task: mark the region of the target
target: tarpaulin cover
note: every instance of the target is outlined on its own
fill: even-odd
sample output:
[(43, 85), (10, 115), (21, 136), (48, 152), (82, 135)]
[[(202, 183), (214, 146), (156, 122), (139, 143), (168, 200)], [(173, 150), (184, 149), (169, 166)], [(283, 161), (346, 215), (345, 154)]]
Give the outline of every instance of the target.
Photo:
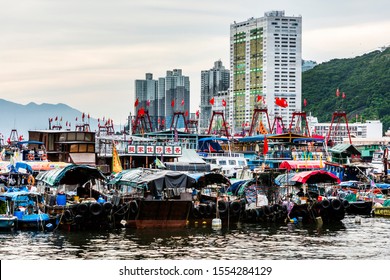
[(290, 170), (293, 169), (293, 170), (300, 169), (317, 169), (321, 168), (320, 165), (320, 161), (310, 160), (305, 160), (307, 161), (301, 160), (303, 161), (284, 161), (280, 164), (279, 168), (284, 169)]
[(296, 173), (290, 180), (295, 181), (301, 183), (313, 184), (314, 183), (340, 183), (341, 180), (335, 175), (327, 171), (323, 170), (315, 170), (311, 171), (307, 171)]

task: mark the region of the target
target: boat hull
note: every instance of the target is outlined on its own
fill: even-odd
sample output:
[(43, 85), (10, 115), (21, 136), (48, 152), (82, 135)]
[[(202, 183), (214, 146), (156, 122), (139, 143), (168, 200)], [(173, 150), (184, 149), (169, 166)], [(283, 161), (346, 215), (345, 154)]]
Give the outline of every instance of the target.
[(374, 207), (373, 210), (373, 214), (376, 216), (383, 216), (390, 217), (390, 207)]
[(185, 227), (187, 224), (188, 218), (192, 204), (192, 200), (138, 200), (138, 213), (134, 220), (127, 220), (126, 227), (145, 228), (155, 228), (178, 227)]
[(0, 230), (7, 230), (12, 229), (16, 226), (17, 222), (17, 218), (15, 216), (7, 215), (1, 215), (0, 218)]

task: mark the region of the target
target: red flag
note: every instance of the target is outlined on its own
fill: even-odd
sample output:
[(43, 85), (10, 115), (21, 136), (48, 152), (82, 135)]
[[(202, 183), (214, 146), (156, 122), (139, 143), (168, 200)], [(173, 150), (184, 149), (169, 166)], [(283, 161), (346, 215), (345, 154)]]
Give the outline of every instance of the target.
[(145, 112), (143, 107), (138, 110), (138, 114), (139, 116), (143, 116)]
[(268, 150), (268, 142), (266, 137), (264, 137), (263, 153), (265, 156), (267, 154)]
[(185, 115), (187, 118), (189, 113), (188, 112), (188, 109), (185, 113)]
[(137, 98), (134, 104), (134, 107), (137, 107), (139, 105), (139, 101), (138, 98)]
[(261, 101), (262, 97), (261, 95), (257, 95), (256, 98), (256, 102), (257, 102)]
[(162, 125), (166, 124), (165, 123), (165, 119), (162, 119), (161, 122)]
[(147, 100), (146, 102), (146, 106), (150, 106), (150, 100)]
[(174, 107), (175, 105), (175, 101), (173, 99), (171, 102), (171, 106)]
[(85, 115), (83, 112), (82, 117), (82, 121), (84, 121)]
[(197, 110), (196, 113), (196, 117), (199, 117), (199, 110)]
[(215, 99), (213, 98), (215, 97), (211, 98), (209, 102), (210, 102), (211, 105), (214, 105)]
[(280, 98), (276, 97), (278, 98), (275, 98), (275, 104), (279, 106), (284, 108), (288, 107), (288, 104), (286, 99)]
[(222, 101), (222, 106), (226, 107), (226, 102), (224, 98)]
[(159, 125), (160, 123), (160, 119), (159, 117), (157, 121), (158, 123)]
[(87, 117), (89, 118), (87, 119), (90, 119), (90, 115), (89, 112)]
[(181, 106), (184, 106), (185, 102), (184, 99), (182, 99), (181, 104)]
[(56, 116), (55, 119), (56, 122), (58, 120), (58, 116)]
[(342, 96), (342, 98), (345, 99), (346, 97), (346, 95), (343, 91)]
[(336, 90), (336, 97), (339, 97), (340, 96), (340, 92), (338, 87)]
[(305, 98), (303, 103), (306, 108), (307, 105), (307, 100)]

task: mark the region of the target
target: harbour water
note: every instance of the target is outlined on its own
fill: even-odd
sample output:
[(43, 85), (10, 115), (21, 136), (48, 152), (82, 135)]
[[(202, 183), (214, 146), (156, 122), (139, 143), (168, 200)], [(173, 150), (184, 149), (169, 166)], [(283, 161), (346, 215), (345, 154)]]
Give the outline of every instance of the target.
[(104, 231), (91, 231), (69, 232), (58, 231), (47, 233), (26, 231), (6, 232), (0, 232), (0, 255), (2, 260), (155, 260), (198, 260), (202, 259), (219, 260), (321, 260), (390, 260), (390, 219), (378, 217), (364, 217), (358, 222), (355, 216), (346, 216), (341, 223), (330, 225), (323, 225), (320, 229), (314, 225), (290, 224), (270, 224), (266, 225), (252, 224), (231, 225), (228, 229), (225, 224), (222, 230), (213, 230), (210, 225), (179, 229), (147, 229), (143, 230), (127, 229), (120, 229)]

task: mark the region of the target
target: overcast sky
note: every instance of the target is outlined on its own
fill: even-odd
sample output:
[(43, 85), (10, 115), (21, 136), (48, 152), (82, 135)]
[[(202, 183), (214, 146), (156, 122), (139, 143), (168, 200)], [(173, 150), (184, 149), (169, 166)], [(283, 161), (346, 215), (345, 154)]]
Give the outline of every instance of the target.
[(147, 72), (153, 73), (155, 79), (165, 76), (166, 71), (178, 68), (183, 70), (183, 75), (190, 76), (191, 90), (191, 111), (198, 109), (200, 97), (200, 71), (212, 68), (214, 61), (221, 59), (224, 65), (229, 68), (229, 46), (230, 24), (246, 20), (251, 17), (262, 17), (266, 11), (283, 10), (287, 16), (302, 16), (303, 28), (303, 59), (322, 62), (337, 58), (348, 58), (360, 55), (390, 44), (390, 1), (386, 0), (294, 0), (275, 0), (271, 1), (253, 0), (96, 0), (0, 0), (0, 98), (21, 104), (34, 103), (64, 103), (96, 118), (112, 118), (115, 124), (124, 124), (134, 104), (134, 83), (136, 79), (144, 79)]

